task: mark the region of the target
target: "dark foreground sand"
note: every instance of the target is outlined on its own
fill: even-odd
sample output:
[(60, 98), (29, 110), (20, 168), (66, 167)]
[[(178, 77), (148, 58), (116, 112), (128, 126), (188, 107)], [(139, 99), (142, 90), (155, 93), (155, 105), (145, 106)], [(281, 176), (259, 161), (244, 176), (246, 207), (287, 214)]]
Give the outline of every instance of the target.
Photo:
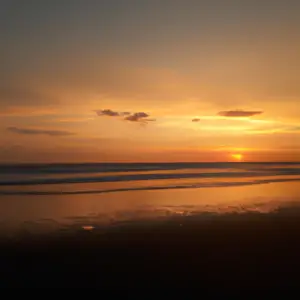
[(1, 240), (1, 270), (0, 287), (74, 287), (125, 288), (134, 290), (143, 288), (147, 290), (162, 288), (171, 290), (185, 288), (246, 289), (267, 288), (300, 287), (300, 210), (291, 208), (268, 214), (248, 213), (240, 215), (234, 214), (219, 216), (207, 215), (184, 217), (176, 217), (169, 220), (136, 222), (120, 225), (106, 230), (78, 231), (41, 236), (20, 236), (12, 240)]

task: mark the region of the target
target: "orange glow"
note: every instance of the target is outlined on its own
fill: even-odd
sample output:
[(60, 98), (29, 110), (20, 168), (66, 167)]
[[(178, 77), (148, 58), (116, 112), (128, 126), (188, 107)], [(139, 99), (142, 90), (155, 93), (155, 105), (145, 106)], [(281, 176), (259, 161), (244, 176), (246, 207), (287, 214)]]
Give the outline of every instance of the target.
[(242, 161), (243, 159), (243, 155), (241, 154), (232, 154), (231, 156), (234, 160), (238, 161)]

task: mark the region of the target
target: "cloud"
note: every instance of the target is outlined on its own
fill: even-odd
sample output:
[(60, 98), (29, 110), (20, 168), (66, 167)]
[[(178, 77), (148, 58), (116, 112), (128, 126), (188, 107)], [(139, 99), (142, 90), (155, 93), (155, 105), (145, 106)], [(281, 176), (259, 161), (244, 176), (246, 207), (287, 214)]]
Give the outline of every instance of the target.
[(102, 116), (119, 117), (124, 117), (124, 120), (132, 122), (139, 122), (146, 123), (151, 121), (155, 121), (155, 119), (150, 119), (148, 118), (150, 115), (144, 112), (138, 112), (134, 113), (126, 112), (120, 112), (114, 111), (110, 109), (105, 109), (101, 110), (97, 110), (95, 111), (98, 116)]
[(133, 122), (141, 122), (146, 123), (150, 121), (155, 121), (155, 119), (149, 119), (149, 114), (148, 114), (144, 112), (136, 112), (138, 113), (134, 113), (126, 117), (125, 120)]
[(192, 122), (199, 122), (200, 120), (200, 118), (196, 118), (192, 119)]
[(8, 127), (7, 130), (11, 132), (26, 135), (39, 135), (58, 136), (65, 136), (74, 135), (74, 133), (72, 132), (60, 130), (53, 130), (35, 129), (24, 128), (12, 127)]
[(104, 109), (102, 110), (97, 110), (95, 111), (98, 116), (107, 116), (114, 117), (123, 116), (127, 116), (131, 114), (130, 112), (120, 112), (114, 111), (110, 109)]
[(113, 111), (109, 109), (106, 109), (102, 110), (96, 110), (96, 114), (99, 116), (112, 116), (110, 117), (120, 116), (119, 112)]
[(235, 110), (230, 110), (228, 111), (222, 111), (218, 113), (218, 115), (228, 117), (248, 117), (261, 114), (264, 112), (260, 111), (253, 111)]
[(125, 118), (126, 120), (133, 121), (140, 121), (141, 119), (149, 117), (150, 116), (146, 113), (142, 112), (138, 112), (133, 114), (132, 114)]

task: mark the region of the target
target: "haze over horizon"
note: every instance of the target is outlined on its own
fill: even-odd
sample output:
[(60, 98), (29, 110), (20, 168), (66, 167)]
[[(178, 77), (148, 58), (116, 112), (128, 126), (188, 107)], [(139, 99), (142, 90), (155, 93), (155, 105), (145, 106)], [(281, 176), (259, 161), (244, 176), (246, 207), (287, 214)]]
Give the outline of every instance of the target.
[(0, 162), (112, 162), (253, 161), (300, 161), (300, 43), (298, 38), (300, 27), (300, 2), (295, 0), (246, 0), (242, 1), (226, 0), (125, 0), (51, 0), (0, 0), (1, 63), (0, 80)]

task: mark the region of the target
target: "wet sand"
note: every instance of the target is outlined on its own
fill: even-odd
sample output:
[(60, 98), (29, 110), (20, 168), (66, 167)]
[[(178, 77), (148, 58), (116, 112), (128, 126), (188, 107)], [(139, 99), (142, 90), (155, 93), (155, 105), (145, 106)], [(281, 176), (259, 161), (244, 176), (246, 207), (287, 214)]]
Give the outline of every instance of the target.
[(278, 209), (271, 213), (232, 213), (221, 215), (206, 213), (190, 216), (175, 216), (168, 219), (162, 219), (126, 222), (104, 228), (59, 231), (44, 235), (23, 234), (1, 240), (1, 270), (0, 287), (95, 287), (105, 289), (117, 289), (124, 288), (134, 291), (139, 289), (152, 290), (157, 288), (170, 290), (188, 288), (213, 289), (251, 290), (259, 288), (272, 289), (298, 287), (300, 276), (300, 209), (296, 207)]

